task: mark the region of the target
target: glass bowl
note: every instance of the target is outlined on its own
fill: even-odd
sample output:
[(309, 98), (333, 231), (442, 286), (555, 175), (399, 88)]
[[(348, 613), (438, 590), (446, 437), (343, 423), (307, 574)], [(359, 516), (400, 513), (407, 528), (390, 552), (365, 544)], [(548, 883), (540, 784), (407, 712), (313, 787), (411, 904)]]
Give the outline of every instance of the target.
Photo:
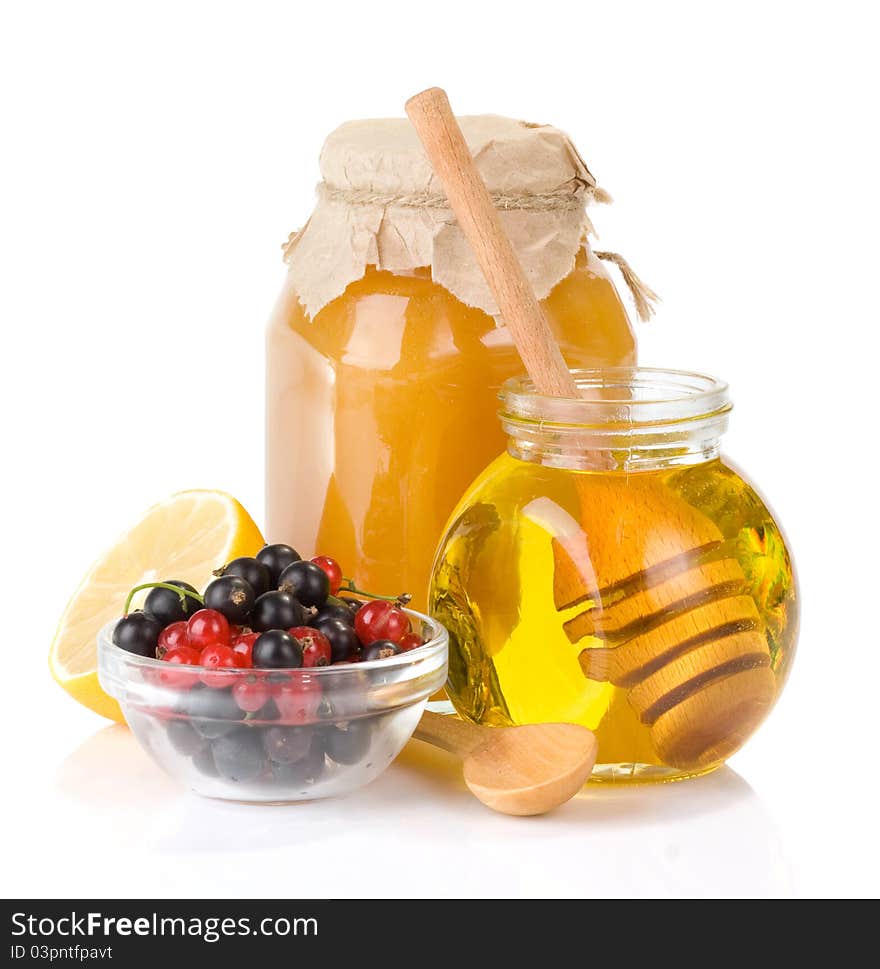
[[(446, 682), (448, 637), (445, 627), (424, 615), (407, 610), (414, 627), (427, 642), (422, 647), (382, 660), (296, 670), (217, 670), (173, 665), (129, 653), (112, 644), (113, 622), (104, 627), (98, 637), (99, 680), (103, 689), (118, 700), (126, 720), (139, 743), (165, 771), (203, 796), (236, 801), (285, 803), (345, 794), (370, 782), (393, 761), (415, 729), (428, 698)], [(245, 713), (236, 702), (232, 689), (246, 682), (268, 697), (257, 713)]]

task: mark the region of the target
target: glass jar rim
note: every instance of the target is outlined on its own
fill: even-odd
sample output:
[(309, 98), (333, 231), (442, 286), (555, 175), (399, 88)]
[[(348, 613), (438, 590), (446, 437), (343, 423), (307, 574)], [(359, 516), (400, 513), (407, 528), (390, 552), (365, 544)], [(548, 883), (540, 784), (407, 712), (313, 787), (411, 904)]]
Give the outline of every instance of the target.
[(501, 421), (539, 423), (544, 426), (591, 428), (608, 432), (658, 428), (664, 426), (725, 417), (732, 408), (726, 382), (708, 375), (690, 371), (647, 367), (572, 368), (571, 373), (582, 395), (578, 398), (556, 397), (538, 393), (530, 378), (522, 376), (510, 378), (502, 386), (498, 397), (502, 400)]

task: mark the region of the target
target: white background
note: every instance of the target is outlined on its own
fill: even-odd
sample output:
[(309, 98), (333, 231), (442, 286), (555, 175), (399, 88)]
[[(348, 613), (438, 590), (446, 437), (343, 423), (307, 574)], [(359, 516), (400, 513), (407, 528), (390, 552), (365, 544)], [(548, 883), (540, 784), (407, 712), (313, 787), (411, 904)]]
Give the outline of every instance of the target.
[[(5, 2), (0, 17), (0, 319), (2, 323), (2, 595), (5, 638), (1, 889), (8, 896), (595, 895), (875, 895), (878, 889), (877, 780), (880, 745), (877, 504), (878, 192), (876, 27), (870, 3), (517, 3), (335, 3), (49, 2)], [(444, 85), (458, 113), (498, 112), (566, 127), (616, 204), (593, 211), (603, 248), (620, 250), (664, 298), (657, 320), (639, 328), (642, 363), (701, 369), (729, 379), (736, 406), (726, 450), (757, 480), (788, 532), (800, 571), (803, 617), (800, 651), (788, 689), (770, 721), (724, 771), (701, 781), (652, 789), (591, 790), (552, 817), (524, 822), (492, 815), (469, 797), (445, 755), (408, 753), (371, 787), (342, 801), (264, 809), (209, 803), (179, 790), (147, 760), (127, 734), (77, 706), (48, 678), (46, 652), (64, 602), (93, 558), (155, 500), (181, 487), (227, 488), (262, 519), (262, 330), (282, 277), (279, 246), (310, 212), (322, 137), (348, 117), (400, 115), (405, 97), (431, 84)]]

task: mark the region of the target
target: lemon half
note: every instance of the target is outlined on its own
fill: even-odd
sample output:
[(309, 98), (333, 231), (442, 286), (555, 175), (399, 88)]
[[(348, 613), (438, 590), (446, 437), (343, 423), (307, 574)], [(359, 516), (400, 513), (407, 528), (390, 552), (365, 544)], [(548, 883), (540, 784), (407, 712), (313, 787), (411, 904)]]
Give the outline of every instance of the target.
[(229, 494), (210, 490), (192, 490), (175, 494), (150, 509), (143, 518), (93, 565), (66, 607), (50, 649), (49, 662), (51, 673), (60, 686), (84, 706), (110, 719), (123, 723), (123, 716), (116, 701), (103, 692), (98, 682), (96, 636), (106, 623), (121, 615), (130, 590), (141, 583), (169, 579), (182, 579), (202, 591), (210, 580), (212, 571), (235, 557), (255, 555), (265, 542), (261, 533), (243, 506)]

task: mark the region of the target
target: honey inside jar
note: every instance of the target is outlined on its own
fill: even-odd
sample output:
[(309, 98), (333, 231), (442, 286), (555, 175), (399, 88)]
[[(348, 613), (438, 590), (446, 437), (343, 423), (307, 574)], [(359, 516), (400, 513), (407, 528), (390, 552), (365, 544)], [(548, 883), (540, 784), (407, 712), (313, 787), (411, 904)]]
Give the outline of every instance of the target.
[[(289, 543), (306, 555), (331, 551), (361, 588), (386, 594), (411, 593), (414, 607), (425, 607), (431, 561), (448, 515), (476, 474), (502, 449), (504, 438), (496, 419), (498, 389), (507, 378), (522, 371), (522, 364), (494, 300), (412, 125), (406, 118), (347, 122), (329, 135), (322, 152), (317, 206), (307, 224), (285, 246), (288, 276), (270, 321), (267, 342), (267, 528), (273, 539)], [(646, 291), (619, 255), (592, 252), (587, 240), (592, 227), (585, 206), (607, 199), (567, 136), (557, 128), (488, 115), (459, 119), (469, 147), (511, 242), (568, 361), (575, 366), (621, 366), (635, 363), (635, 336), (607, 267), (607, 259), (616, 262), (643, 318), (648, 314)]]
[[(268, 337), (268, 534), (302, 549), (332, 549), (335, 557), (354, 571), (361, 587), (384, 592), (411, 591), (415, 608), (424, 607), (432, 556), (448, 515), (474, 476), (504, 447), (504, 436), (496, 418), (498, 388), (523, 368), (506, 328), (478, 308), (469, 307), (433, 281), (427, 268), (406, 275), (371, 268), (310, 320), (291, 287), (284, 291), (270, 322)], [(602, 263), (584, 245), (573, 270), (544, 300), (545, 311), (568, 360), (580, 366), (622, 365), (634, 362), (636, 344), (624, 307)]]
[[(559, 720), (581, 723), (596, 732), (600, 752), (594, 780), (667, 780), (713, 770), (744, 743), (774, 704), (790, 667), (798, 627), (798, 603), (791, 559), (776, 521), (754, 489), (717, 454), (717, 439), (726, 421), (725, 389), (699, 390), (699, 375), (657, 376), (658, 372), (635, 371), (647, 386), (618, 395), (608, 375), (594, 378), (595, 401), (572, 401), (565, 422), (524, 393), (514, 392), (504, 409), (509, 450), (486, 468), (456, 509), (437, 555), (429, 608), (450, 629), (449, 695), (461, 715), (477, 722), (501, 725)], [(657, 400), (627, 401), (628, 394), (650, 393), (663, 380)]]

